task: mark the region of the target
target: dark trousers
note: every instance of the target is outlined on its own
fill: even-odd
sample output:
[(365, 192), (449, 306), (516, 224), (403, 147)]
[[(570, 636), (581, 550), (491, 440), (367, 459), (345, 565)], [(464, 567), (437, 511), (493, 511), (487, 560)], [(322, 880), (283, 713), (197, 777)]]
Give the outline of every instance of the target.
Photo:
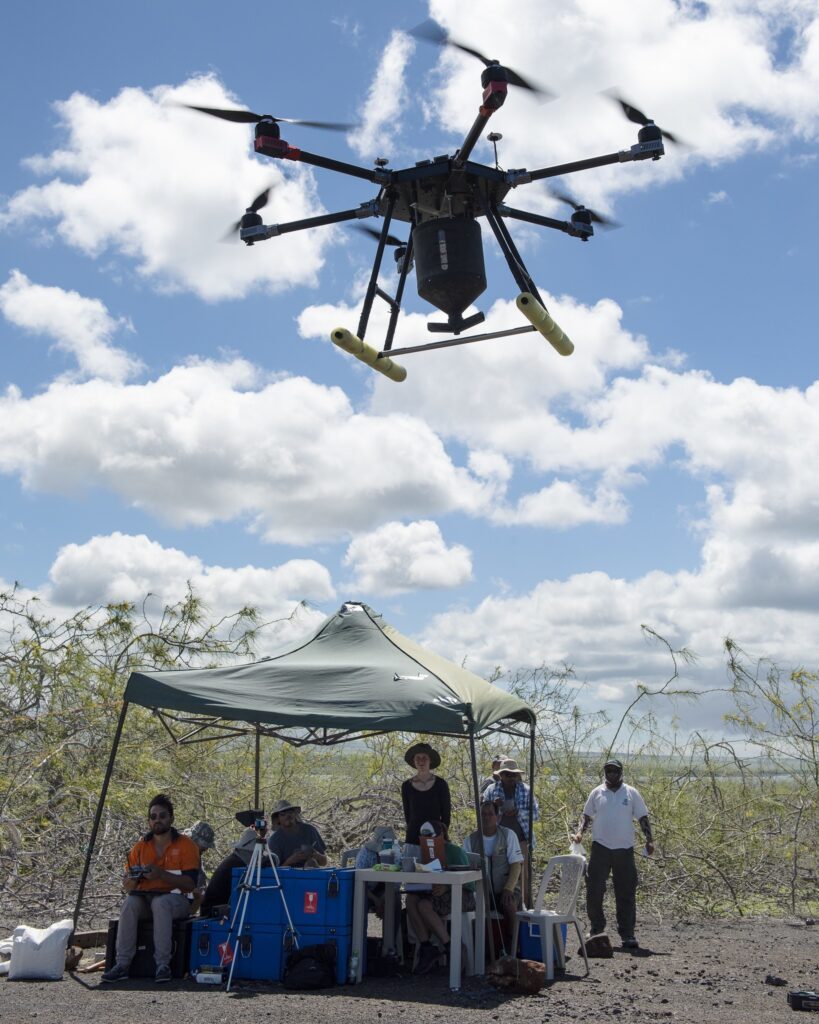
[(632, 937), (635, 933), (636, 917), (636, 892), (638, 880), (633, 848), (623, 849), (610, 849), (598, 843), (592, 843), (590, 858), (587, 871), (587, 910), (591, 934), (598, 934), (605, 931), (606, 921), (603, 909), (603, 903), (608, 875), (612, 874), (615, 899), (618, 932), (622, 938)]
[(243, 860), (236, 854), (231, 854), (220, 863), (213, 873), (207, 887), (203, 898), (200, 912), (201, 916), (209, 916), (213, 906), (228, 904), (231, 896), (232, 874), (234, 868), (245, 868), (246, 866)]

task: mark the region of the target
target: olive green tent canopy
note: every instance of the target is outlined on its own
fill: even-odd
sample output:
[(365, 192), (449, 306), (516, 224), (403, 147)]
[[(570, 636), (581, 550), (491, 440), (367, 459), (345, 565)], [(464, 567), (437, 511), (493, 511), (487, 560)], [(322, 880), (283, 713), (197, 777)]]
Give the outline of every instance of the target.
[[(385, 622), (382, 617), (364, 604), (347, 602), (311, 635), (285, 644), (264, 660), (239, 666), (132, 673), (124, 695), (126, 702), (153, 708), (227, 721), (252, 723), (274, 729), (332, 730), (336, 740), (358, 733), (405, 731), (455, 735), (477, 734), (497, 723), (532, 725), (536, 716), (525, 702), (413, 642)], [(334, 742), (328, 733), (323, 742)]]
[[(469, 739), (477, 826), (481, 826), (475, 737), (494, 731), (530, 740), (530, 775), (534, 773), (535, 713), (525, 702), (415, 643), (384, 622), (380, 615), (362, 603), (347, 602), (310, 636), (283, 645), (270, 656), (252, 664), (216, 668), (132, 673), (128, 680), (90, 836), (74, 914), (76, 927), (107, 793), (129, 704), (151, 708), (178, 743), (205, 742), (226, 734), (256, 731), (255, 804), (259, 806), (259, 740), (262, 735), (277, 737), (297, 745), (341, 743), (371, 734), (397, 731), (462, 736)], [(173, 726), (185, 730), (177, 736)]]

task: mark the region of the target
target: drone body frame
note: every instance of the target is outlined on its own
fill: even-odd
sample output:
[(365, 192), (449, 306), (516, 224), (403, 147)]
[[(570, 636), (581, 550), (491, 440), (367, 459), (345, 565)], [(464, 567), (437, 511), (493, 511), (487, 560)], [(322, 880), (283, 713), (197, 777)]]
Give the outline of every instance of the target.
[[(487, 65), (481, 77), (484, 89), (477, 117), (456, 153), (420, 161), (410, 168), (391, 170), (382, 159), (371, 169), (296, 148), (282, 139), (278, 125), (285, 120), (267, 115), (247, 115), (256, 121), (254, 149), (260, 156), (303, 163), (367, 181), (380, 187), (376, 197), (354, 208), (279, 224), (265, 225), (254, 203), (238, 223), (239, 237), (249, 246), (286, 233), (373, 217), (383, 219), (356, 335), (342, 328), (332, 331), (331, 341), (394, 380), (404, 380), (407, 372), (390, 357), (539, 330), (561, 355), (570, 355), (574, 346), (549, 315), (504, 220), (511, 219), (557, 230), (586, 242), (594, 233), (593, 223), (606, 221), (577, 203), (570, 220), (560, 220), (513, 208), (505, 202), (508, 192), (524, 184), (617, 163), (658, 159), (664, 155), (663, 137), (674, 139), (634, 108), (620, 101), (628, 118), (641, 126), (637, 143), (626, 149), (582, 160), (530, 170), (504, 170), (470, 161), (469, 156), (493, 113), (505, 103), (509, 84), (530, 86), (509, 69), (480, 57)], [(487, 288), (479, 217), (486, 219), (520, 291), (516, 304), (530, 322), (529, 326), (462, 337), (461, 333), (485, 320), (482, 312), (463, 319), (462, 313)], [(444, 323), (427, 323), (429, 331), (454, 334), (452, 338), (399, 348), (392, 348), (408, 272), (415, 263), (419, 296), (448, 315)], [(364, 341), (375, 298), (379, 297), (391, 308), (386, 337), (378, 350)], [(394, 296), (385, 292), (378, 282), (386, 246), (394, 246), (398, 280)], [(405, 244), (389, 234), (393, 221), (410, 224), (410, 236)]]

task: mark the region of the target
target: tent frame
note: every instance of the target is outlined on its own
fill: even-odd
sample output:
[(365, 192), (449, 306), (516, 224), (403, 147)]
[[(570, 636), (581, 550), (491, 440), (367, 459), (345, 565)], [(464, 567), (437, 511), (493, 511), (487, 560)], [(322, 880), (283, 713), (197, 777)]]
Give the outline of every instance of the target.
[[(328, 746), (402, 730), (389, 729), (371, 730), (349, 730), (306, 727), (297, 730), (300, 735), (294, 735), (293, 728), (284, 729), (259, 723), (233, 724), (229, 719), (172, 714), (167, 709), (151, 708), (176, 746), (220, 740), (232, 736), (253, 734), (255, 738), (254, 803), (258, 808), (260, 792), (260, 742), (262, 736), (272, 737), (297, 747), (308, 745)], [(487, 884), (481, 815), (481, 803), (478, 776), (476, 741), (492, 734), (502, 734), (519, 739), (529, 739), (529, 784), (534, 785), (536, 722), (534, 710), (529, 724), (513, 719), (501, 719), (480, 730), (475, 728), (471, 715), (471, 707), (467, 706), (467, 733), (431, 732), (427, 734), (469, 740), (472, 782), (484, 888)], [(74, 926), (76, 930), (106, 799), (130, 702), (124, 700), (119, 715), (89, 839), (73, 915)], [(531, 840), (533, 833), (534, 799), (529, 800), (528, 832)], [(528, 845), (528, 868), (530, 881), (532, 877), (532, 841)], [(175, 733), (172, 725), (193, 727), (179, 736)], [(489, 926), (490, 957), (494, 959), (494, 936)], [(209, 729), (218, 729), (217, 735), (201, 735)], [(491, 912), (491, 900), (486, 900), (487, 918)]]

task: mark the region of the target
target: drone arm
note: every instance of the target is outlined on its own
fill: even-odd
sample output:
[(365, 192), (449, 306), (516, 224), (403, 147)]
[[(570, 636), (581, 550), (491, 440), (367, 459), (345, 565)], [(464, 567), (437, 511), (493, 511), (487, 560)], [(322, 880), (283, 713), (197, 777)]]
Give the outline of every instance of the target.
[(478, 115), (453, 160), (454, 167), (461, 167), (466, 163), (475, 145), (480, 138), (483, 131), (491, 116), (494, 111), (481, 107)]
[(298, 149), (298, 156), (294, 159), (319, 167), (379, 184), (388, 184), (392, 177), (392, 172), (379, 169), (372, 169), (366, 168), (303, 151)]
[(570, 222), (557, 220), (552, 218), (514, 209), (504, 204), (499, 204), (496, 211), (504, 217), (510, 218), (558, 230), (573, 236), (579, 235), (575, 228)]
[(546, 178), (561, 176), (579, 171), (620, 163), (649, 159), (658, 159), (665, 153), (661, 139), (637, 143), (629, 149), (597, 157), (530, 171), (522, 169), (508, 171), (506, 177), (509, 184), (513, 187)]
[(378, 215), (377, 201), (371, 201), (352, 209), (274, 225), (260, 225), (240, 230), (240, 239), (249, 244), (296, 231), (338, 223)]
[(463, 167), (493, 113), (502, 106), (505, 101), (507, 93), (507, 82), (505, 78), (499, 79), (492, 77), (486, 83), (479, 112), (462, 145), (453, 159), (453, 165), (457, 168)]
[(287, 159), (308, 164), (355, 177), (374, 183), (383, 184), (389, 183), (392, 177), (392, 172), (379, 168), (373, 169), (366, 168), (329, 158), (293, 147), (283, 140), (263, 136), (255, 139), (255, 148), (257, 152), (275, 159)]

